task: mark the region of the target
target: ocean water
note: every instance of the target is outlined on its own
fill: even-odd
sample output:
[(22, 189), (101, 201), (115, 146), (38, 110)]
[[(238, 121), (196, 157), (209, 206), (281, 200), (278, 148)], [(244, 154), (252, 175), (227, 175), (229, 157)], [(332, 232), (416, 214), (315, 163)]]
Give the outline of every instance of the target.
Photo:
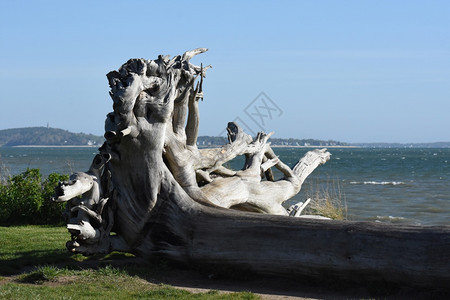
[(2, 175), (15, 175), (25, 171), (28, 168), (36, 168), (40, 169), (42, 174), (46, 176), (51, 173), (70, 174), (77, 171), (88, 171), (94, 157), (98, 152), (97, 147), (0, 147), (0, 168)]
[[(301, 192), (290, 201), (303, 201), (319, 190), (325, 190), (340, 197), (347, 207), (347, 217), (351, 220), (370, 220), (379, 222), (428, 225), (450, 225), (450, 149), (421, 149), (409, 148), (405, 149), (365, 148), (330, 148), (331, 160), (316, 169), (306, 180)], [(98, 150), (94, 147), (69, 147), (65, 148), (41, 147), (32, 148), (0, 148), (0, 165), (1, 175), (9, 174), (14, 175), (24, 171), (28, 168), (39, 168), (45, 176), (53, 172), (68, 174), (77, 171), (86, 171)], [(274, 150), (283, 162), (292, 167), (309, 149), (303, 148), (275, 148)], [(230, 168), (239, 169), (243, 164), (243, 158), (230, 162)]]
[[(371, 148), (332, 148), (328, 150), (332, 154), (331, 160), (316, 169), (306, 180), (302, 191), (296, 196), (296, 200), (304, 200), (309, 193), (314, 192), (320, 189), (330, 190), (332, 194), (339, 194), (347, 204), (348, 219), (355, 220), (369, 220), (392, 223), (399, 223), (427, 225), (450, 225), (450, 149), (417, 149), (409, 148), (405, 149)], [(282, 160), (289, 165), (294, 165), (308, 149), (291, 148), (275, 149)]]

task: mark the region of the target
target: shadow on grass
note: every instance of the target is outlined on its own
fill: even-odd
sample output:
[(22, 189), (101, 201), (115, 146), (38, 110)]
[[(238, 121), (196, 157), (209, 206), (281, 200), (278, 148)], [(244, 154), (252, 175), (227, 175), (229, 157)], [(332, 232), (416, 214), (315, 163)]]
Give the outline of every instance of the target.
[(149, 262), (136, 258), (120, 265), (114, 264), (118, 261), (108, 261), (113, 266), (131, 276), (135, 276), (154, 284), (175, 286), (185, 288), (237, 292), (247, 291), (264, 295), (277, 295), (287, 297), (317, 298), (330, 299), (367, 298), (380, 298), (393, 297), (397, 299), (422, 299), (426, 298), (439, 299), (449, 299), (449, 288), (427, 288), (416, 286), (399, 285), (386, 282), (361, 282), (357, 284), (340, 280), (336, 278), (312, 278), (295, 276), (290, 278), (273, 276), (266, 276), (240, 270), (209, 268), (182, 265), (162, 259), (153, 260)]
[(324, 278), (312, 280), (307, 278), (282, 278), (256, 275), (249, 273), (198, 267), (181, 265), (162, 259), (158, 259), (149, 261), (138, 258), (128, 253), (114, 252), (107, 255), (97, 255), (86, 257), (79, 254), (72, 254), (63, 249), (50, 251), (27, 251), (15, 253), (15, 257), (11, 259), (0, 260), (0, 275), (20, 274), (26, 272), (21, 282), (32, 283), (38, 283), (47, 280), (45, 271), (36, 271), (38, 266), (51, 265), (60, 268), (66, 268), (70, 270), (84, 270), (88, 269), (97, 270), (102, 276), (129, 276), (138, 277), (150, 283), (160, 285), (166, 285), (190, 289), (228, 291), (234, 292), (249, 291), (255, 293), (269, 295), (273, 294), (288, 297), (321, 298), (332, 298), (336, 299), (376, 297), (394, 297), (399, 299), (424, 298), (431, 296), (435, 298), (440, 298), (444, 295), (448, 295), (447, 291), (434, 291), (419, 289), (412, 287), (402, 287), (383, 284), (354, 285)]
[(4, 258), (0, 259), (0, 276), (6, 276), (17, 275), (29, 271), (37, 266), (52, 265), (59, 267), (64, 267), (80, 269), (101, 267), (107, 265), (112, 265), (123, 266), (130, 263), (129, 261), (134, 260), (134, 255), (127, 253), (113, 252), (106, 255), (100, 255), (84, 256), (80, 254), (73, 254), (64, 249), (56, 249), (54, 250), (35, 250), (14, 252), (11, 258)]
[(37, 265), (53, 264), (71, 260), (71, 254), (63, 249), (56, 250), (35, 250), (29, 251), (15, 252), (13, 258), (0, 259), (0, 275), (6, 276), (11, 275), (18, 274), (24, 271)]

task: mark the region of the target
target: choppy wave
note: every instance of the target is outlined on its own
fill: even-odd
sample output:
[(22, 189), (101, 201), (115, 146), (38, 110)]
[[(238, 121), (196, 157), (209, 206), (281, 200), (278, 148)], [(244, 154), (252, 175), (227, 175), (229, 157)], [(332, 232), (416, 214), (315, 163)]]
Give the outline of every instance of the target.
[(406, 221), (407, 220), (403, 217), (387, 216), (376, 216), (375, 221), (375, 222), (392, 223), (402, 223)]
[(391, 185), (395, 186), (398, 185), (402, 185), (406, 184), (405, 182), (397, 181), (367, 181), (361, 182), (353, 181), (349, 183), (352, 184), (357, 184), (374, 185)]

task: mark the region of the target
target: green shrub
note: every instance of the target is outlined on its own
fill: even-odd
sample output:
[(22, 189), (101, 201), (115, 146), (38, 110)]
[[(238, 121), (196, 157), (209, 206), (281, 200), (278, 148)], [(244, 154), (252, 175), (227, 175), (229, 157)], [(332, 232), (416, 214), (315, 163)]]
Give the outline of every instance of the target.
[(1, 200), (2, 214), (3, 212), (2, 221), (15, 224), (22, 223), (34, 223), (35, 215), (39, 210), (42, 204), (41, 181), (41, 175), (39, 169), (26, 169), (28, 170), (16, 176), (10, 177), (2, 190)]
[(5, 183), (0, 184), (0, 225), (37, 224), (56, 224), (61, 222), (61, 215), (64, 205), (52, 203), (51, 196), (57, 184), (60, 180), (66, 180), (68, 175), (50, 174), (46, 180), (42, 183), (42, 176), (39, 169), (27, 169), (25, 172), (8, 178)]
[(62, 222), (62, 213), (64, 212), (66, 205), (65, 203), (57, 203), (52, 201), (52, 197), (54, 194), (55, 188), (60, 181), (66, 181), (69, 179), (69, 175), (64, 175), (56, 173), (51, 173), (46, 180), (42, 183), (42, 196), (43, 200), (42, 205), (39, 212), (40, 220), (39, 224), (50, 224), (54, 225)]

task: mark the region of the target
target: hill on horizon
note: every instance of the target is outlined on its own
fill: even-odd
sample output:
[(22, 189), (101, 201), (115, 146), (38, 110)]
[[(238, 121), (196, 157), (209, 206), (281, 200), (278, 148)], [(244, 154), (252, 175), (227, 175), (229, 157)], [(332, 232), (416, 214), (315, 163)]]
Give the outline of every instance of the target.
[[(0, 130), (0, 147), (29, 146), (84, 146), (88, 145), (97, 146), (103, 145), (104, 137), (82, 133), (73, 133), (66, 130), (48, 127), (27, 127), (25, 128), (17, 128)], [(311, 139), (296, 139), (290, 138), (288, 139), (274, 138), (270, 140), (272, 145), (281, 146), (345, 146), (349, 144), (336, 141), (326, 141)], [(224, 137), (198, 136), (198, 144), (200, 147), (219, 146), (225, 145), (229, 141)]]
[(48, 127), (28, 127), (24, 128), (17, 128), (0, 130), (0, 146), (10, 147), (19, 146), (86, 146), (90, 145), (93, 146), (97, 145), (99, 146), (103, 144), (104, 138), (96, 135), (81, 133), (73, 133), (66, 130)]
[[(74, 133), (67, 130), (48, 127), (27, 127), (25, 128), (16, 128), (0, 130), (0, 147), (31, 146), (101, 146), (105, 140), (104, 137), (91, 134), (79, 133)], [(326, 141), (322, 140), (314, 139), (278, 138), (271, 138), (270, 141), (273, 146), (293, 146), (316, 147), (334, 147), (351, 146), (367, 148), (450, 148), (450, 142), (414, 143), (349, 143), (330, 140)], [(212, 147), (226, 145), (228, 142), (225, 137), (209, 136), (199, 136), (197, 143), (199, 147)]]

